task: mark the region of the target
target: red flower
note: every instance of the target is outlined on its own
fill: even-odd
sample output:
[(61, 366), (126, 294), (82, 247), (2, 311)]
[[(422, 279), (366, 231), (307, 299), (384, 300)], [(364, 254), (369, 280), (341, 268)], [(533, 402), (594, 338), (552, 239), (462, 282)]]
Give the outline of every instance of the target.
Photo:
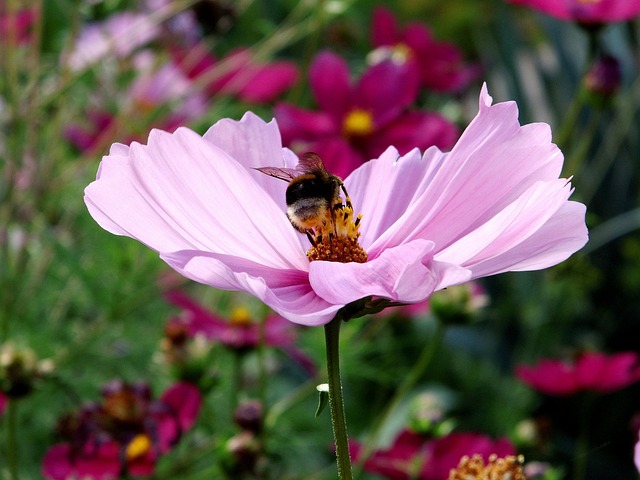
[(599, 24), (629, 20), (640, 15), (640, 2), (633, 0), (520, 0), (507, 0), (511, 3), (526, 6), (540, 11), (546, 14), (566, 21), (570, 21), (585, 24)]
[(86, 405), (77, 413), (64, 417), (59, 426), (60, 433), (69, 441), (54, 445), (46, 452), (42, 466), (42, 474), (49, 480), (66, 480), (72, 478), (110, 479), (125, 475), (136, 477), (152, 475), (159, 456), (168, 452), (184, 433), (192, 427), (197, 418), (201, 403), (200, 393), (193, 385), (183, 382), (175, 384), (164, 392), (160, 399), (152, 401), (150, 391), (145, 384), (133, 385), (114, 380), (103, 389), (103, 403)]
[(468, 86), (470, 82), (477, 78), (480, 72), (479, 66), (466, 64), (460, 51), (454, 44), (436, 41), (425, 24), (416, 23), (410, 23), (404, 29), (400, 28), (392, 12), (384, 7), (379, 7), (374, 10), (372, 32), (372, 42), (376, 49), (372, 52), (370, 57), (374, 62), (381, 58), (390, 58), (407, 62), (408, 66), (416, 71), (422, 85), (429, 89), (444, 92), (458, 92)]
[(418, 89), (418, 76), (407, 64), (386, 60), (369, 67), (355, 83), (351, 82), (347, 62), (331, 52), (321, 52), (310, 65), (309, 75), (312, 93), (320, 111), (311, 111), (288, 104), (276, 105), (275, 112), (283, 143), (297, 151), (314, 151), (322, 157), (328, 170), (343, 178), (361, 164), (380, 155), (391, 145), (396, 147), (402, 156), (414, 148), (425, 149), (433, 145), (446, 150), (452, 146), (458, 135), (457, 128), (447, 120), (435, 113), (407, 109), (416, 100)]
[(223, 94), (235, 96), (244, 101), (251, 103), (266, 103), (272, 101), (293, 86), (298, 81), (298, 68), (291, 62), (279, 61), (268, 63), (260, 63), (256, 61), (249, 49), (240, 48), (230, 52), (224, 59), (219, 60), (201, 44), (195, 44), (186, 49), (174, 49), (172, 53), (175, 61), (188, 77), (194, 81), (203, 82), (205, 91), (211, 96)]
[(625, 352), (612, 355), (608, 357), (602, 353), (588, 352), (573, 362), (543, 359), (536, 366), (520, 366), (516, 368), (516, 375), (524, 382), (533, 388), (545, 394), (561, 396), (571, 395), (581, 391), (591, 391), (606, 393), (621, 389), (640, 380), (640, 366), (638, 356), (635, 352)]
[[(501, 457), (514, 454), (515, 450), (509, 441), (505, 439), (493, 440), (482, 434), (457, 432), (437, 439), (429, 439), (408, 430), (403, 430), (396, 438), (393, 443), (388, 449), (376, 451), (365, 462), (364, 469), (369, 472), (379, 474), (390, 480), (442, 480), (447, 478), (450, 470), (457, 467), (462, 457), (480, 454), (486, 461), (492, 453)], [(362, 446), (352, 441), (350, 447), (355, 460), (361, 455)]]

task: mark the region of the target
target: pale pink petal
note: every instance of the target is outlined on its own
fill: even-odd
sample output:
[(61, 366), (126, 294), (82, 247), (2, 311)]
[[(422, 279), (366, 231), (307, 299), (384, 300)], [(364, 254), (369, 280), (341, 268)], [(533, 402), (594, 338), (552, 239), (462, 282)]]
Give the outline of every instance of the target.
[(636, 468), (640, 473), (640, 440), (638, 440), (635, 446), (634, 453), (634, 460)]
[(509, 271), (526, 271), (544, 269), (562, 262), (582, 247), (588, 239), (588, 232), (584, 221), (586, 208), (583, 204), (569, 201), (565, 204), (535, 233), (514, 248), (486, 261), (478, 263), (469, 267), (473, 272), (473, 279)]
[(440, 281), (439, 274), (444, 274), (445, 265), (433, 266), (432, 258), (434, 245), (429, 241), (417, 240), (401, 246), (383, 251), (378, 257), (369, 259), (366, 263), (346, 263), (317, 261), (310, 263), (309, 278), (311, 285), (318, 295), (330, 303), (339, 304), (346, 304), (371, 295), (385, 298), (400, 302), (412, 303), (426, 299), (434, 290)]
[(480, 111), (451, 152), (446, 157), (446, 161), (440, 161), (420, 193), (420, 197), (412, 201), (412, 207), (397, 221), (396, 228), (392, 227), (376, 241), (375, 248), (386, 248), (414, 238), (427, 238), (435, 242), (438, 250), (443, 249), (465, 234), (477, 228), (516, 200), (534, 184), (538, 181), (548, 181), (557, 179), (562, 165), (562, 155), (558, 148), (550, 142), (549, 127), (541, 123), (519, 127), (517, 120), (517, 109), (513, 101), (490, 106), (490, 98), (483, 89)]
[(284, 211), (286, 207), (284, 202), (287, 183), (282, 181), (276, 181), (271, 177), (252, 169), (267, 166), (294, 168), (299, 159), (292, 152), (282, 148), (281, 140), (278, 126), (274, 120), (267, 123), (251, 112), (247, 112), (239, 122), (225, 118), (214, 125), (204, 134), (203, 138), (239, 161), (248, 170), (248, 174), (270, 195), (273, 200)]
[(528, 238), (541, 228), (565, 203), (571, 192), (570, 186), (564, 179), (559, 179), (554, 182), (539, 182), (480, 227), (458, 239), (448, 247), (437, 253), (438, 260), (449, 262), (469, 267), (476, 264), (498, 256), (513, 248)]
[(298, 239), (282, 210), (260, 186), (240, 163), (190, 130), (182, 128), (171, 134), (152, 130), (148, 147), (135, 143), (129, 148), (127, 156), (115, 155), (104, 157), (97, 180), (87, 187), (85, 197), (90, 213), (106, 229), (114, 233), (133, 237), (159, 252), (171, 252), (181, 250), (199, 250), (241, 256), (255, 262), (285, 268), (306, 269), (308, 262)]
[(321, 325), (331, 320), (337, 310), (343, 306), (329, 303), (319, 297), (317, 293), (311, 288), (307, 273), (299, 270), (266, 267), (241, 258), (196, 251), (182, 251), (162, 255), (163, 260), (182, 275), (195, 281), (219, 288), (244, 291), (254, 295), (280, 315), (293, 322), (310, 326)]

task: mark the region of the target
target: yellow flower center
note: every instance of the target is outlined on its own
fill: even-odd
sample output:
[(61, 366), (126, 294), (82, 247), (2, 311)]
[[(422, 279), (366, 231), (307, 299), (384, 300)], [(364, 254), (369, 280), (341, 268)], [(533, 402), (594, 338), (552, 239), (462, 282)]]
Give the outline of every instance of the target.
[(126, 458), (129, 460), (133, 460), (138, 458), (144, 455), (150, 451), (152, 447), (152, 443), (149, 437), (145, 434), (137, 434), (126, 447)]
[(461, 459), (457, 468), (451, 470), (449, 475), (448, 480), (484, 480), (488, 479), (495, 480), (527, 480), (521, 468), (525, 459), (521, 456), (508, 456), (504, 458), (500, 458), (493, 454), (489, 457), (489, 462), (485, 465), (482, 456), (476, 454), (471, 457), (465, 456)]
[(404, 64), (412, 57), (413, 53), (412, 49), (404, 43), (398, 43), (392, 46), (387, 45), (379, 47), (370, 52), (367, 57), (367, 62), (371, 65), (375, 65), (384, 61), (388, 61), (389, 60), (397, 64)]
[(361, 109), (355, 109), (348, 113), (343, 123), (343, 134), (347, 137), (358, 137), (367, 136), (373, 133), (374, 129), (374, 124), (372, 114), (368, 111)]
[(603, 0), (578, 0), (579, 3), (588, 4), (596, 4), (601, 2)]
[(252, 324), (252, 319), (251, 315), (249, 311), (246, 307), (236, 307), (232, 312), (230, 318), (230, 323), (235, 326), (247, 326)]
[(360, 213), (354, 218), (353, 209), (350, 198), (346, 197), (345, 204), (339, 203), (335, 204), (332, 210), (328, 210), (322, 223), (314, 229), (312, 237), (313, 244), (306, 254), (310, 261), (321, 260), (346, 263), (350, 262), (365, 263), (368, 258), (367, 254), (358, 243), (359, 233), (359, 225), (362, 217)]

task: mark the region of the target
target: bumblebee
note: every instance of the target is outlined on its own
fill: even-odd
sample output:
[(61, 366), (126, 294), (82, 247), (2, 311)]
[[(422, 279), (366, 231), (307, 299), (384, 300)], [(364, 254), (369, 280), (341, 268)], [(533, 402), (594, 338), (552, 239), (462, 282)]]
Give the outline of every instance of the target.
[(289, 182), (286, 193), (287, 216), (293, 227), (300, 232), (309, 235), (313, 230), (326, 224), (326, 218), (333, 218), (334, 210), (343, 206), (340, 194), (340, 189), (345, 193), (345, 199), (349, 198), (343, 182), (338, 176), (328, 173), (319, 155), (310, 152), (303, 155), (295, 169), (272, 167), (261, 167), (255, 169), (261, 172), (273, 177)]

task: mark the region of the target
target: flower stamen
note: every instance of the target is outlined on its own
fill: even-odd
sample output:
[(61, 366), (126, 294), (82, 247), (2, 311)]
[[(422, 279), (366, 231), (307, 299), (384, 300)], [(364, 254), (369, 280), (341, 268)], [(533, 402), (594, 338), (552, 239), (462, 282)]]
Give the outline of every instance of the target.
[(362, 214), (358, 214), (354, 219), (353, 208), (350, 198), (346, 196), (344, 205), (342, 202), (334, 204), (332, 210), (327, 210), (326, 215), (321, 224), (308, 233), (311, 239), (312, 246), (306, 253), (310, 261), (321, 260), (345, 263), (351, 262), (364, 263), (368, 258), (367, 254), (359, 244), (358, 239), (360, 235), (359, 228)]

